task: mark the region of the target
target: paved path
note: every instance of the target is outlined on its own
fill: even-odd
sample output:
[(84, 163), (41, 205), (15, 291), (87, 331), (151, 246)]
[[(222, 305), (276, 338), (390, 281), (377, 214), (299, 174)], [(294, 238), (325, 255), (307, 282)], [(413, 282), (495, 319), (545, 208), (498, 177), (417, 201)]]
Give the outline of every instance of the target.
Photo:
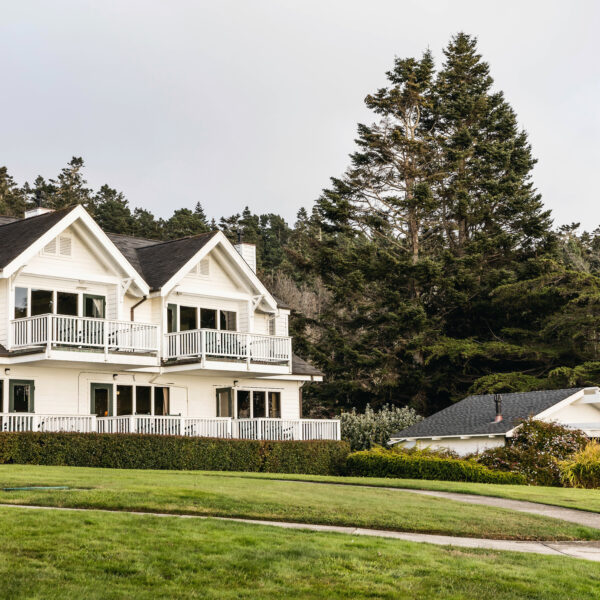
[[(600, 529), (600, 513), (567, 508), (539, 503), (488, 496), (455, 492), (451, 492), (432, 490), (424, 490), (409, 488), (366, 485), (346, 483), (325, 482), (305, 480), (286, 479), (282, 481), (336, 485), (341, 487), (364, 488), (376, 490), (387, 490), (417, 494), (448, 499), (461, 502), (501, 508), (564, 520), (573, 523), (593, 528)], [(270, 481), (280, 481), (283, 479), (274, 479)]]
[(72, 512), (91, 512), (122, 513), (132, 515), (148, 515), (158, 517), (165, 517), (191, 519), (214, 519), (224, 521), (256, 524), (282, 528), (314, 531), (321, 532), (333, 532), (361, 536), (369, 536), (394, 539), (413, 542), (428, 543), (437, 545), (505, 551), (511, 551), (570, 557), (600, 562), (600, 542), (582, 542), (520, 541), (484, 539), (390, 531), (350, 527), (298, 523), (222, 517), (215, 517), (185, 514), (181, 515), (162, 513), (123, 511), (112, 511), (104, 509), (91, 509), (25, 505), (1, 504), (0, 508), (15, 508), (41, 510), (50, 510)]

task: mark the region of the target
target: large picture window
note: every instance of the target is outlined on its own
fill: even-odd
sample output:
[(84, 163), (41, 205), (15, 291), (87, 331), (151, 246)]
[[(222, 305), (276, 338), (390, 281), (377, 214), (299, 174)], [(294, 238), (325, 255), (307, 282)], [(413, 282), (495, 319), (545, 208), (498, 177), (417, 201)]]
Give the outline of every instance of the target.
[(201, 329), (217, 329), (217, 310), (201, 308), (200, 310), (201, 320)]
[(117, 407), (116, 412), (117, 416), (126, 415), (131, 415), (133, 410), (133, 386), (127, 385), (117, 385)]
[(135, 390), (136, 396), (136, 414), (143, 415), (150, 415), (152, 406), (151, 405), (152, 388), (149, 386), (136, 386)]
[(53, 313), (53, 292), (50, 290), (31, 289), (31, 316)]
[(61, 292), (57, 292), (57, 314), (61, 315), (78, 316), (78, 294), (74, 293)]
[[(236, 389), (237, 403), (237, 418), (241, 419), (276, 418), (281, 418), (281, 392), (277, 391), (259, 390), (250, 390)], [(217, 390), (217, 416), (230, 416), (222, 411), (221, 405), (227, 400), (224, 394), (230, 388)]]
[(180, 306), (180, 330), (183, 331), (193, 330), (197, 329), (197, 307)]

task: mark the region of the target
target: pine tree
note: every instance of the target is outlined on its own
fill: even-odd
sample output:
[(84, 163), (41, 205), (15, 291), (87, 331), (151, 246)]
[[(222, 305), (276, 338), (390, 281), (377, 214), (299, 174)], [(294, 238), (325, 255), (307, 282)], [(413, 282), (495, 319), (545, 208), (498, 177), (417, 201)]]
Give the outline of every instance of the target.
[(22, 217), (26, 207), (26, 194), (16, 183), (6, 167), (0, 167), (0, 215), (18, 217)]

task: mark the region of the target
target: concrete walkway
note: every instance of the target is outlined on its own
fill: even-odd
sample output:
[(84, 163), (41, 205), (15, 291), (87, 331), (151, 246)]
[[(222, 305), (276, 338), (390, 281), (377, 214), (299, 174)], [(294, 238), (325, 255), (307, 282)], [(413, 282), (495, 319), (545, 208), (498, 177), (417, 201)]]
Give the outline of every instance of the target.
[(432, 490), (424, 490), (409, 488), (377, 486), (346, 483), (325, 482), (305, 480), (285, 479), (273, 479), (272, 481), (292, 481), (296, 483), (313, 483), (331, 485), (339, 485), (340, 487), (365, 488), (376, 490), (383, 490), (412, 493), (416, 494), (449, 499), (455, 501), (501, 508), (559, 519), (584, 526), (600, 529), (600, 513), (567, 508), (528, 501), (515, 500), (497, 497), (463, 493)]
[(360, 536), (369, 536), (445, 546), (502, 551), (511, 551), (569, 557), (600, 562), (600, 542), (587, 542), (519, 541), (486, 539), (436, 535), (336, 526), (249, 519), (192, 515), (186, 514), (182, 515), (163, 513), (123, 511), (114, 511), (103, 509), (91, 509), (5, 504), (0, 504), (0, 508), (14, 508), (40, 510), (48, 510), (70, 512), (101, 512), (133, 515), (193, 519), (212, 519), (231, 522), (246, 523), (290, 529), (314, 531), (319, 532), (332, 532)]

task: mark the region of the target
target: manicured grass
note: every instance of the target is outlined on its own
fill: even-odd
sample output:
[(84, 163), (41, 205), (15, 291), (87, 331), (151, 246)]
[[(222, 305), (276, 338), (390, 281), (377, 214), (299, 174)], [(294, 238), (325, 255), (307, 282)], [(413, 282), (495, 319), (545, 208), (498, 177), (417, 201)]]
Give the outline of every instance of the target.
[(12, 465), (1, 465), (0, 470), (0, 487), (39, 485), (54, 486), (65, 485), (77, 489), (65, 490), (0, 491), (0, 503), (8, 503), (193, 514), (356, 526), (373, 528), (487, 538), (564, 540), (573, 539), (600, 539), (600, 530), (584, 527), (554, 519), (496, 508), (466, 504), (386, 489), (288, 481), (212, 472), (129, 470)]
[(430, 490), (464, 493), (528, 501), (569, 508), (594, 512), (600, 512), (600, 489), (586, 489), (534, 486), (510, 485), (424, 480), (385, 478), (320, 476), (289, 474), (228, 473), (222, 473), (222, 476), (249, 477), (303, 481), (338, 483), (365, 486)]
[(156, 599), (281, 599), (312, 598), (443, 599), (546, 600), (553, 597), (565, 600), (596, 599), (600, 583), (600, 563), (530, 554), (458, 549), (341, 534), (292, 531), (246, 524), (93, 512), (71, 513), (0, 507), (0, 598), (17, 598)]

